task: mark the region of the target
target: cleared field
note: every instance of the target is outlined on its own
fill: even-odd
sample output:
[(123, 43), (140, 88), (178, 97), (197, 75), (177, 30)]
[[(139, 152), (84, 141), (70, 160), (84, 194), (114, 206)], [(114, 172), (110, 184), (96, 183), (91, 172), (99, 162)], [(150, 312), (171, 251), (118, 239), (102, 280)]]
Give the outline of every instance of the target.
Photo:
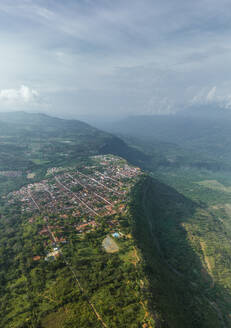
[(198, 184), (205, 187), (210, 189), (217, 190), (224, 192), (231, 193), (231, 187), (227, 187), (222, 184), (216, 180), (204, 180), (197, 183)]
[(36, 174), (34, 173), (28, 173), (27, 175), (27, 179), (34, 179)]
[(102, 245), (106, 251), (106, 252), (110, 253), (114, 253), (119, 251), (119, 248), (116, 242), (109, 236), (108, 236), (103, 240)]

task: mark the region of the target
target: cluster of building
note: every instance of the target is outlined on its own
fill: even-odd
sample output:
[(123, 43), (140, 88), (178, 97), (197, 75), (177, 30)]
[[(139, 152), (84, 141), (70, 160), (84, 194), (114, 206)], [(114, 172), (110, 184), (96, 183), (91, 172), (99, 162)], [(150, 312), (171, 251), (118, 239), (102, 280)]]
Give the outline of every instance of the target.
[[(92, 158), (92, 165), (83, 167), (80, 169), (68, 168), (64, 169), (54, 168), (50, 169), (46, 178), (40, 182), (28, 184), (17, 191), (12, 192), (8, 196), (8, 203), (19, 203), (23, 212), (33, 213), (37, 212), (44, 215), (44, 227), (39, 231), (40, 236), (49, 237), (53, 243), (66, 242), (62, 234), (64, 224), (70, 224), (70, 228), (77, 233), (84, 233), (96, 228), (97, 224), (98, 218), (111, 215), (124, 210), (126, 193), (129, 191), (130, 186), (134, 181), (132, 180), (141, 173), (139, 168), (132, 167), (119, 158), (112, 156), (98, 156)], [(111, 226), (117, 225), (112, 219)], [(33, 219), (29, 219), (29, 223), (33, 224)]]

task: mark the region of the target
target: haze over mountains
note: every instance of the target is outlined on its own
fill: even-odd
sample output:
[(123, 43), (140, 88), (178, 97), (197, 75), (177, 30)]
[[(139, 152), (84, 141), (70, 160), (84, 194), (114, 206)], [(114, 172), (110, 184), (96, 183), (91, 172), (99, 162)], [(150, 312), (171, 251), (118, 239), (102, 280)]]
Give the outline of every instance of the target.
[(207, 105), (209, 106), (201, 106), (193, 107), (180, 111), (175, 114), (167, 115), (154, 115), (150, 116), (146, 115), (141, 116), (133, 116), (109, 123), (96, 125), (106, 130), (120, 135), (133, 137), (145, 140), (151, 142), (162, 142), (171, 143), (192, 151), (203, 154), (213, 159), (216, 153), (216, 159), (228, 164), (231, 157), (231, 146), (230, 142), (231, 134), (230, 130), (231, 116), (230, 109)]
[(112, 153), (133, 159), (137, 163), (145, 160), (147, 156), (136, 150), (127, 146), (125, 142), (113, 135), (99, 130), (83, 122), (75, 120), (66, 120), (49, 116), (45, 114), (40, 114), (21, 112), (13, 112), (9, 113), (0, 113), (0, 121), (2, 137), (5, 136), (5, 140), (1, 146), (2, 150), (0, 158), (2, 162), (6, 162), (6, 166), (11, 167), (18, 164), (14, 160), (7, 162), (7, 158), (10, 157), (11, 147), (14, 147), (23, 162), (27, 161), (29, 166), (39, 165), (39, 161), (50, 163), (60, 161), (60, 163), (73, 160), (79, 156), (94, 154)]

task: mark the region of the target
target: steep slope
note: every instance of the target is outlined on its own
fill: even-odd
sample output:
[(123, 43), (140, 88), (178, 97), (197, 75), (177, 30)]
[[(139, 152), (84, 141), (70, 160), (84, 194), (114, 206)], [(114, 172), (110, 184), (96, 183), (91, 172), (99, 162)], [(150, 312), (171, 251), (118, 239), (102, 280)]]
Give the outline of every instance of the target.
[[(229, 315), (231, 303), (231, 281), (227, 273), (231, 271), (230, 244), (230, 234), (227, 229), (207, 207), (202, 207), (188, 199), (174, 189), (147, 176), (139, 182), (134, 190), (130, 208), (131, 212), (131, 221), (133, 225), (133, 231), (137, 244), (142, 252), (145, 271), (149, 278), (152, 296), (151, 308), (159, 314), (156, 319), (160, 327), (182, 328), (187, 327), (231, 327)], [(222, 240), (222, 246), (219, 245)]]

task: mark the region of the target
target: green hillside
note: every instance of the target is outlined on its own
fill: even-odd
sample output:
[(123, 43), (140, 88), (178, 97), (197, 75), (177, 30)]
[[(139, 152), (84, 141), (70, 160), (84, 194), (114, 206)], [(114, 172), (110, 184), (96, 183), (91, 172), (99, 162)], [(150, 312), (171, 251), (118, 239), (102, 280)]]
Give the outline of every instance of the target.
[(148, 156), (137, 150), (131, 147), (128, 147), (126, 143), (117, 137), (92, 127), (86, 123), (75, 120), (67, 120), (56, 118), (43, 114), (31, 114), (23, 112), (14, 112), (10, 113), (0, 113), (0, 181), (1, 191), (5, 191), (30, 181), (26, 178), (29, 176), (35, 179), (41, 179), (49, 167), (75, 164), (82, 158), (93, 155), (109, 153), (122, 156), (137, 165), (142, 165), (142, 163), (148, 161)]
[[(133, 148), (117, 137), (94, 128), (82, 122), (59, 119), (40, 114), (17, 113), (0, 113), (0, 283), (0, 327), (19, 328), (119, 327), (154, 327), (154, 320), (148, 308), (148, 284), (142, 268), (139, 264), (139, 254), (131, 234), (131, 230), (125, 212), (129, 189), (135, 184), (135, 175), (140, 174), (140, 170), (129, 166), (122, 158), (103, 154), (113, 154), (122, 156), (138, 164), (148, 161), (148, 156)], [(112, 237), (115, 231), (119, 237)], [(105, 171), (109, 176), (104, 178)]]
[[(144, 327), (155, 327), (154, 319), (148, 307), (149, 294), (148, 283), (141, 264), (139, 251), (134, 241), (128, 220), (127, 207), (130, 190), (138, 180), (141, 173), (139, 169), (129, 165), (123, 159), (110, 155), (99, 155), (88, 158), (72, 167), (49, 169), (45, 178), (38, 182), (30, 183), (3, 196), (4, 201), (1, 206), (0, 235), (0, 327), (9, 328), (50, 328), (127, 327), (135, 328)], [(102, 178), (102, 174), (107, 177), (106, 181)]]
[(132, 214), (136, 241), (142, 251), (147, 274), (151, 285), (153, 298), (151, 304), (158, 314), (161, 327), (230, 327), (231, 289), (231, 258), (230, 235), (231, 219), (230, 205), (231, 195), (230, 191), (231, 183), (230, 148), (231, 147), (230, 118), (228, 111), (223, 112), (213, 108), (212, 115), (208, 115), (210, 108), (189, 112), (183, 112), (176, 115), (162, 116), (147, 116), (129, 118), (117, 124), (112, 124), (109, 128), (125, 140), (128, 144), (145, 153), (149, 158), (146, 168), (154, 180), (148, 178), (137, 186), (133, 196)]
[(221, 206), (214, 207), (202, 206), (179, 193), (174, 189), (147, 176), (139, 182), (134, 190), (131, 205), (131, 221), (136, 242), (142, 253), (145, 270), (150, 282), (150, 288), (152, 295), (151, 308), (159, 313), (156, 319), (161, 327), (230, 327), (231, 287), (231, 275), (230, 212), (229, 207)]
[(230, 159), (231, 161), (231, 134), (230, 130), (231, 122), (231, 116), (229, 110), (222, 110), (218, 108), (203, 108), (189, 109), (176, 114), (168, 115), (136, 116), (126, 118), (118, 122), (113, 122), (109, 124), (104, 124), (98, 125), (106, 130), (116, 134), (129, 142), (129, 144), (146, 150), (149, 155), (154, 158), (152, 160), (155, 166), (162, 166), (175, 168), (182, 167), (187, 167), (202, 168), (215, 171), (220, 170), (231, 171)]
[[(0, 281), (0, 327), (9, 328), (125, 327), (138, 328), (231, 327), (230, 315), (231, 301), (231, 182), (230, 163), (217, 157), (218, 149), (213, 156), (201, 148), (194, 147), (192, 138), (191, 147), (186, 147), (183, 141), (178, 145), (172, 141), (160, 141), (152, 137), (127, 135), (121, 138), (94, 128), (82, 122), (53, 118), (43, 114), (18, 113), (0, 114)], [(215, 150), (219, 145), (214, 143)]]

